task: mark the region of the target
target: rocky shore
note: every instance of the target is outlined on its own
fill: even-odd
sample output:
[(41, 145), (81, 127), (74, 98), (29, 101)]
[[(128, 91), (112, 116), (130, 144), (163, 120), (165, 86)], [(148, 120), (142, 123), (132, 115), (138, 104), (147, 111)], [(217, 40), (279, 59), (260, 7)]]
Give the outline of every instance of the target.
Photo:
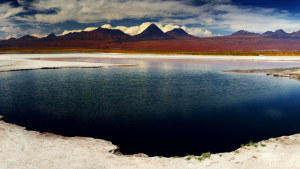
[(290, 68), (285, 68), (267, 69), (256, 69), (238, 70), (231, 70), (221, 71), (223, 72), (227, 72), (244, 73), (266, 73), (267, 76), (272, 75), (275, 77), (284, 78), (294, 79), (300, 81), (300, 67), (294, 67)]
[(234, 168), (243, 169), (253, 168), (262, 169), (274, 169), (291, 168), (295, 169), (300, 168), (300, 163), (299, 159), (300, 155), (300, 134), (296, 134), (291, 136), (285, 136), (277, 138), (272, 138), (268, 140), (257, 143), (250, 143), (247, 145), (242, 145), (239, 149), (228, 152), (215, 154), (205, 153), (201, 156), (196, 156), (190, 155), (183, 157), (175, 157), (171, 158), (159, 157), (150, 157), (141, 153), (133, 155), (129, 155), (125, 156), (118, 152), (118, 146), (114, 145), (110, 142), (105, 140), (83, 137), (66, 137), (50, 133), (40, 133), (36, 131), (29, 131), (22, 127), (5, 122), (5, 118), (0, 115), (0, 169), (28, 169), (37, 168), (52, 169), (56, 168), (65, 169), (119, 169), (133, 169), (137, 168), (150, 169), (157, 169), (161, 168), (166, 169), (182, 168), (193, 169), (205, 168), (214, 169), (230, 169)]

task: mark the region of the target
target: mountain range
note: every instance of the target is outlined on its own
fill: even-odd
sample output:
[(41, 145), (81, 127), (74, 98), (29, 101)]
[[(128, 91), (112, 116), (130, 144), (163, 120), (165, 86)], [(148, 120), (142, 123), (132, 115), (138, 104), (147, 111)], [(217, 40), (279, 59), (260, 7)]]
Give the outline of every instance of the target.
[(0, 40), (0, 48), (4, 49), (11, 48), (80, 48), (108, 48), (112, 49), (116, 48), (121, 49), (146, 50), (171, 50), (194, 51), (255, 51), (259, 50), (270, 51), (289, 51), (293, 50), (300, 51), (300, 31), (289, 33), (287, 33), (280, 29), (274, 32), (268, 31), (262, 34), (250, 32), (243, 30), (238, 31), (228, 36), (202, 37), (195, 37), (189, 34), (179, 27), (165, 33), (154, 24), (152, 24), (138, 35), (131, 36), (125, 33), (120, 30), (103, 28), (99, 27), (98, 29), (91, 31), (74, 32), (61, 36), (57, 36), (52, 33), (46, 37), (42, 38), (26, 35), (18, 39), (14, 38), (11, 38), (7, 40)]
[(250, 32), (243, 30), (238, 31), (232, 34), (231, 36), (253, 36), (269, 38), (299, 38), (300, 40), (300, 30), (296, 32), (297, 31), (295, 31), (291, 33), (287, 33), (281, 29), (279, 29), (274, 32), (270, 31), (268, 31), (262, 34)]

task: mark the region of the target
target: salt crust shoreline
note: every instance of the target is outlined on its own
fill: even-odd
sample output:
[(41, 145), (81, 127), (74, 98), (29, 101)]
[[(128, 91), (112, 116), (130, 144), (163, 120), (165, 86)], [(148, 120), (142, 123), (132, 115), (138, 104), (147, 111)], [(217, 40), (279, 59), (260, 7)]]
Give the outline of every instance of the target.
[(95, 68), (110, 67), (131, 66), (135, 65), (121, 64), (114, 64), (96, 63), (78, 62), (56, 61), (36, 60), (42, 58), (105, 58), (142, 59), (163, 59), (186, 60), (184, 59), (193, 60), (208, 60), (231, 61), (275, 61), (296, 62), (300, 62), (300, 56), (229, 56), (207, 55), (169, 55), (147, 54), (128, 54), (106, 53), (67, 53), (62, 54), (0, 54), (0, 72), (5, 72), (21, 70), (47, 69), (68, 68)]
[[(192, 157), (190, 161), (185, 159), (188, 157), (180, 158), (152, 157), (148, 158), (144, 156), (125, 156), (114, 154), (118, 147), (110, 142), (105, 140), (82, 137), (66, 137), (57, 135), (50, 133), (41, 133), (34, 131), (28, 131), (23, 127), (4, 122), (0, 117), (0, 169), (23, 169), (40, 168), (51, 169), (56, 168), (93, 169), (111, 169), (120, 168), (124, 169), (139, 168), (147, 169), (170, 168), (193, 168), (226, 169), (237, 168), (242, 169), (250, 168), (265, 169), (300, 168), (300, 134), (288, 136), (284, 136), (259, 142), (257, 147), (251, 146), (240, 148), (234, 152), (214, 154), (211, 157), (200, 162)], [(86, 67), (133, 66), (131, 65), (120, 65), (97, 63), (73, 62), (30, 60), (28, 59), (41, 58), (40, 54), (35, 55), (31, 54), (0, 54), (0, 72), (19, 70), (57, 68)], [(277, 57), (263, 56), (196, 56), (174, 55), (142, 55), (106, 54), (67, 54), (69, 58), (82, 57), (109, 58), (131, 58), (154, 59), (191, 59), (214, 60), (275, 61), (285, 61), (300, 62), (300, 57), (290, 56)], [(43, 54), (43, 58), (66, 58), (66, 54)], [(262, 148), (261, 144), (267, 145)]]
[(83, 62), (77, 62), (57, 61), (37, 60), (40, 58), (111, 58), (134, 59), (161, 59), (184, 60), (207, 60), (230, 61), (273, 61), (296, 62), (300, 62), (300, 56), (230, 56), (208, 55), (169, 55), (147, 54), (128, 54), (106, 53), (65, 53), (61, 54), (0, 54), (0, 72), (5, 72), (21, 70), (47, 69), (70, 68), (94, 68), (109, 67), (132, 66), (136, 65), (120, 64), (91, 63)]
[[(66, 137), (49, 133), (40, 133), (36, 131), (28, 131), (23, 127), (1, 121), (0, 122), (0, 169), (31, 169), (35, 168), (52, 169), (56, 168), (65, 169), (132, 169), (136, 168), (147, 169), (157, 169), (161, 168), (166, 169), (197, 169), (201, 168), (216, 169), (230, 169), (234, 168), (243, 169), (253, 168), (258, 169), (277, 169), (288, 168), (295, 169), (300, 168), (300, 150), (300, 134), (296, 134), (291, 136), (284, 136), (263, 141), (257, 143), (257, 147), (253, 146), (247, 146), (239, 148), (238, 151), (214, 154), (202, 161), (197, 160), (198, 157), (193, 157), (189, 160), (185, 159), (188, 157), (178, 158), (152, 157), (147, 158), (143, 157), (127, 156), (122, 156), (111, 153), (119, 147), (108, 141), (84, 137)], [(263, 143), (265, 146), (261, 146)]]

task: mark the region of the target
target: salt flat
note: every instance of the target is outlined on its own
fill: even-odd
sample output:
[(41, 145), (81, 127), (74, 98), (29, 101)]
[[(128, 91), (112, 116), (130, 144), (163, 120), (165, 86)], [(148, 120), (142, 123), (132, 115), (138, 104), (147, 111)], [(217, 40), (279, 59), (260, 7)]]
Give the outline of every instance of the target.
[(140, 59), (174, 59), (179, 60), (183, 59), (200, 60), (205, 60), (236, 61), (287, 61), (300, 62), (300, 56), (230, 56), (208, 55), (169, 55), (147, 54), (128, 54), (106, 53), (63, 53), (61, 54), (0, 54), (0, 72), (6, 71), (19, 70), (35, 69), (48, 68), (68, 68), (91, 67), (99, 67), (122, 66), (128, 66), (130, 65), (118, 64), (92, 63), (82, 62), (53, 61), (37, 60), (32, 59), (47, 58), (117, 58)]
[(96, 63), (78, 62), (56, 61), (35, 60), (35, 59), (42, 58), (58, 58), (65, 57), (63, 58), (74, 57), (85, 57), (89, 54), (74, 54), (76, 55), (70, 54), (3, 54), (1, 55), (0, 56), (0, 72), (12, 71), (21, 70), (45, 69), (62, 68), (98, 68), (102, 67), (123, 66), (129, 66), (131, 65), (121, 64), (114, 64)]

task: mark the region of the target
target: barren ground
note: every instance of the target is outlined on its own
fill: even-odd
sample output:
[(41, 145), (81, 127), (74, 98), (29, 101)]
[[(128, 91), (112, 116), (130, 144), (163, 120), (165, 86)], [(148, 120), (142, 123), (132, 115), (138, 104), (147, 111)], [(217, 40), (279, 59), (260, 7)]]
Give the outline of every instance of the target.
[(79, 137), (65, 137), (49, 133), (41, 133), (34, 131), (28, 131), (23, 127), (0, 121), (0, 169), (31, 169), (35, 168), (52, 169), (56, 168), (65, 169), (118, 169), (132, 169), (136, 168), (151, 169), (157, 169), (161, 168), (168, 169), (180, 168), (197, 169), (201, 168), (218, 169), (230, 169), (234, 168), (243, 169), (251, 168), (260, 169), (276, 169), (289, 168), (293, 169), (300, 168), (300, 163), (299, 159), (300, 155), (300, 134), (296, 134), (291, 136), (284, 136), (259, 142), (254, 145), (242, 147), (232, 152), (224, 153), (214, 154), (209, 157), (199, 161), (199, 156), (194, 156), (178, 158), (152, 157), (147, 157), (142, 155), (130, 156), (131, 157), (113, 154), (112, 151), (118, 148), (109, 141), (98, 139)]

